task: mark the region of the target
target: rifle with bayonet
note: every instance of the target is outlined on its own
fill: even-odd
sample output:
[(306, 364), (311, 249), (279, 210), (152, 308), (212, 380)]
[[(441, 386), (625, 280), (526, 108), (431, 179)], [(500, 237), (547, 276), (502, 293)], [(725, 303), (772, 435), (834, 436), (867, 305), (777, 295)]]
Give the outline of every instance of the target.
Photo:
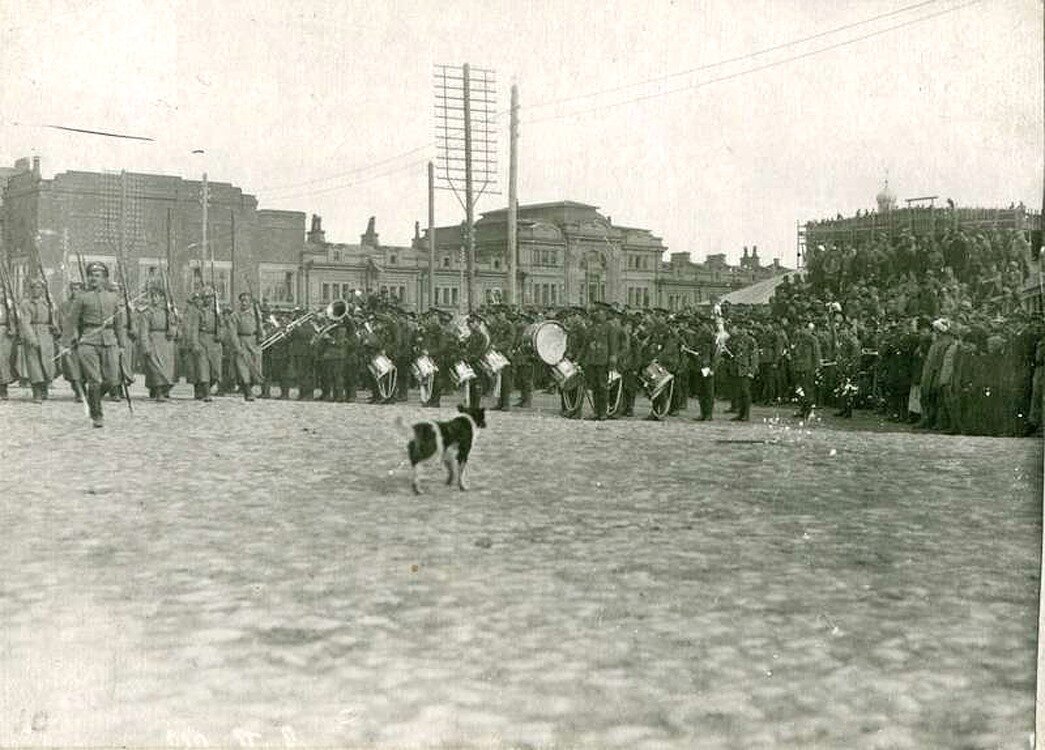
[[(129, 341), (133, 341), (134, 337), (132, 331), (133, 322), (131, 301), (129, 296), (126, 273), (123, 264), (117, 261), (117, 269), (119, 281), (123, 296), (126, 319), (125, 323), (126, 329), (125, 333)], [(123, 350), (120, 356), (121, 383), (124, 396), (130, 412), (133, 414), (133, 407), (128, 385), (134, 382), (130, 359), (130, 352)]]

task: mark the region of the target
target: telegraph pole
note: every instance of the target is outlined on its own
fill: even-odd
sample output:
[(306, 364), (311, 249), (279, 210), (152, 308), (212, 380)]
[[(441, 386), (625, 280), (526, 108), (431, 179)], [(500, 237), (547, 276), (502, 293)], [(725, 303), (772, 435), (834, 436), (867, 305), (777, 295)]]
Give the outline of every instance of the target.
[(428, 293), (429, 307), (436, 307), (435, 288), (436, 252), (435, 231), (434, 164), (430, 161), (428, 165), (428, 240), (429, 262), (429, 288)]
[(173, 269), (172, 258), (173, 236), (173, 209), (167, 208), (166, 241), (166, 267), (165, 271), (167, 280), (168, 293), (174, 295)]
[(507, 229), (507, 268), (506, 301), (510, 304), (514, 304), (520, 301), (516, 290), (517, 280), (518, 246), (517, 237), (517, 164), (518, 122), (518, 93), (517, 86), (512, 84), (511, 91), (510, 126), (509, 134), (510, 142)]
[[(202, 204), (202, 238), (199, 262), (200, 275), (201, 285), (203, 281), (204, 266), (207, 255), (208, 235), (208, 212), (209, 194), (207, 178), (207, 174), (205, 171), (202, 176), (201, 198)], [(212, 281), (213, 284), (213, 261), (211, 268)]]
[[(119, 222), (118, 253), (119, 261), (122, 265), (123, 271), (123, 284), (129, 287), (130, 283), (126, 252), (126, 219), (127, 201), (126, 172), (121, 169), (120, 178), (120, 213)], [(128, 287), (127, 291), (129, 294), (130, 290)]]
[(473, 312), (475, 293), (475, 257), (474, 224), (473, 177), (472, 166), (471, 98), (470, 89), (470, 67), (466, 63), (463, 67), (463, 97), (465, 164), (466, 223), (467, 309), (469, 313)]
[(236, 224), (234, 211), (230, 210), (231, 226), (230, 274), (229, 275), (229, 290), (230, 304), (235, 309), (236, 298), (235, 291), (235, 269), (236, 241)]
[(452, 190), (464, 209), (466, 217), (462, 237), (462, 299), (468, 311), (472, 311), (477, 301), (477, 285), (474, 226), (474, 210), (478, 199), (496, 180), (496, 83), (494, 71), (465, 65), (460, 68), (444, 65), (436, 65), (436, 130), (438, 145), (438, 165), (443, 188)]

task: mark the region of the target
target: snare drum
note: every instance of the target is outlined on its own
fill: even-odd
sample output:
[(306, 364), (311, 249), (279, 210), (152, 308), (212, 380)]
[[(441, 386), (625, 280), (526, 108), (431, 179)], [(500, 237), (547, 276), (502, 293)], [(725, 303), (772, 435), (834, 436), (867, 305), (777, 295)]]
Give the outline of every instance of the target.
[(580, 369), (572, 362), (568, 359), (564, 358), (552, 366), (552, 375), (561, 390), (567, 390), (571, 387), (574, 380), (579, 377), (581, 373)]
[(492, 379), (505, 367), (510, 364), (509, 360), (501, 353), (493, 349), (489, 349), (480, 361), (480, 364), (486, 374)]
[(426, 381), (434, 376), (439, 369), (431, 358), (427, 355), (422, 355), (415, 360), (412, 366), (412, 370), (415, 377), (418, 382)]
[(540, 359), (548, 365), (554, 366), (564, 358), (567, 347), (567, 333), (565, 329), (557, 320), (546, 320), (529, 325), (525, 331), (525, 336)]
[(655, 398), (669, 385), (673, 378), (670, 372), (657, 361), (652, 361), (642, 372), (642, 376), (643, 384), (651, 399)]
[(463, 360), (456, 363), (451, 369), (450, 376), (456, 387), (460, 387), (464, 384), (476, 378), (475, 371)]
[(384, 377), (395, 371), (395, 366), (391, 360), (384, 354), (377, 354), (368, 365), (369, 370), (376, 380), (380, 380)]

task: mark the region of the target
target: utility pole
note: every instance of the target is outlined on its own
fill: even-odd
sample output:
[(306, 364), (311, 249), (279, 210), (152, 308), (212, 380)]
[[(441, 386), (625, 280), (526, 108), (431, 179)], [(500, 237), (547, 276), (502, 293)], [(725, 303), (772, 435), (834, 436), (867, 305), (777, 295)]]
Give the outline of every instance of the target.
[(234, 211), (230, 210), (231, 226), (230, 272), (229, 277), (229, 289), (230, 305), (235, 309), (236, 298), (235, 291), (235, 279), (236, 235), (236, 224)]
[(167, 208), (166, 241), (166, 267), (165, 271), (168, 284), (168, 292), (173, 295), (174, 291), (172, 255), (173, 239), (173, 209)]
[[(120, 175), (119, 223), (118, 246), (118, 257), (123, 269), (123, 284), (129, 286), (130, 283), (126, 252), (126, 223), (127, 199), (126, 172), (122, 169)], [(130, 290), (128, 287), (127, 291), (129, 294)]]
[(511, 88), (510, 126), (509, 134), (510, 142), (507, 229), (507, 270), (506, 301), (510, 304), (515, 304), (520, 301), (516, 290), (517, 280), (518, 246), (517, 233), (517, 171), (518, 119), (518, 93), (517, 86), (513, 84)]
[[(200, 280), (202, 285), (204, 277), (204, 266), (207, 255), (208, 235), (208, 212), (209, 194), (207, 178), (207, 174), (205, 171), (202, 176), (201, 194), (202, 210), (202, 237), (199, 260)], [(212, 283), (213, 285), (213, 261), (211, 268)]]
[(466, 235), (467, 300), (467, 309), (470, 314), (474, 309), (475, 287), (475, 266), (474, 213), (472, 160), (470, 73), (469, 64), (464, 64), (463, 69), (463, 98), (465, 162), (466, 222), (467, 222)]
[(463, 264), (467, 271), (462, 297), (468, 311), (472, 311), (477, 302), (474, 224), (474, 209), (479, 198), (496, 181), (496, 82), (494, 72), (465, 65), (460, 68), (444, 65), (436, 65), (436, 130), (438, 145), (438, 164), (443, 188), (452, 190), (465, 211), (466, 217), (462, 240)]
[(434, 174), (434, 164), (430, 161), (428, 165), (428, 240), (429, 262), (429, 288), (428, 293), (429, 307), (436, 307), (435, 271), (436, 267), (435, 218), (435, 202), (434, 193), (435, 189)]

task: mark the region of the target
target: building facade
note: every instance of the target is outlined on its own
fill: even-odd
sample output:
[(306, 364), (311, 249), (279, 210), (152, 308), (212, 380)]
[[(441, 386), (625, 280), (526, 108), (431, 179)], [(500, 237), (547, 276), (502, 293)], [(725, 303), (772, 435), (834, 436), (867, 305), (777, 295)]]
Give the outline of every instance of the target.
[(178, 299), (199, 286), (213, 283), (220, 299), (232, 302), (235, 294), (246, 289), (291, 304), (302, 295), (300, 260), (304, 244), (305, 213), (258, 210), (256, 199), (230, 183), (207, 182), (207, 244), (203, 243), (203, 183), (174, 176), (130, 173), (65, 172), (44, 180), (37, 160), (30, 169), (18, 169), (6, 179), (0, 203), (3, 260), (11, 270), (14, 283), (22, 294), (25, 278), (34, 272), (39, 255), (54, 299), (62, 299), (68, 283), (80, 279), (79, 260), (106, 262), (115, 278), (117, 260), (130, 290), (137, 291), (164, 269)]
[[(372, 217), (357, 244), (328, 242), (319, 216), (314, 216), (306, 232), (306, 213), (258, 209), (256, 198), (231, 183), (207, 182), (207, 232), (204, 246), (203, 181), (165, 175), (68, 171), (44, 180), (37, 161), (22, 160), (12, 169), (0, 170), (0, 257), (11, 271), (19, 295), (40, 258), (54, 299), (63, 299), (69, 282), (80, 279), (79, 261), (105, 261), (136, 292), (165, 271), (178, 301), (204, 284), (213, 284), (220, 300), (232, 303), (237, 293), (249, 289), (273, 308), (322, 307), (357, 290), (391, 295), (406, 309), (466, 309), (465, 235), (460, 224), (435, 228), (435, 258), (430, 257), (428, 230), (416, 226), (410, 245), (383, 245)], [(565, 201), (519, 206), (516, 286), (521, 304), (540, 306), (583, 305), (596, 300), (637, 307), (681, 308), (708, 304), (729, 292), (785, 271), (777, 262), (763, 267), (755, 247), (736, 267), (727, 264), (724, 255), (713, 255), (695, 264), (686, 253), (672, 253), (669, 261), (662, 260), (667, 248), (650, 230), (617, 225), (591, 205)], [(504, 300), (507, 283), (507, 209), (485, 212), (474, 225), (476, 305)], [(430, 291), (430, 278), (434, 276), (434, 298)]]
[[(637, 307), (665, 307), (672, 309), (708, 304), (733, 290), (786, 271), (778, 262), (763, 267), (755, 247), (749, 255), (746, 247), (740, 267), (727, 265), (724, 254), (710, 256), (705, 263), (693, 263), (687, 253), (673, 253), (669, 263), (661, 259), (667, 247), (650, 230), (614, 225), (611, 218), (600, 214), (595, 206), (569, 201), (518, 206), (518, 252), (516, 286), (521, 304), (538, 306), (583, 305), (595, 300)], [(327, 243), (319, 217), (313, 217), (302, 265), (307, 282), (309, 304), (324, 304), (354, 289), (390, 293), (407, 309), (441, 308), (456, 309), (466, 306), (465, 233), (461, 225), (435, 228), (435, 258), (430, 258), (428, 231), (415, 225), (414, 238), (410, 246), (382, 246), (372, 218), (358, 245)], [(507, 209), (485, 212), (475, 224), (476, 267), (476, 305), (504, 300), (507, 283)], [(429, 299), (429, 275), (435, 273), (434, 299)]]

